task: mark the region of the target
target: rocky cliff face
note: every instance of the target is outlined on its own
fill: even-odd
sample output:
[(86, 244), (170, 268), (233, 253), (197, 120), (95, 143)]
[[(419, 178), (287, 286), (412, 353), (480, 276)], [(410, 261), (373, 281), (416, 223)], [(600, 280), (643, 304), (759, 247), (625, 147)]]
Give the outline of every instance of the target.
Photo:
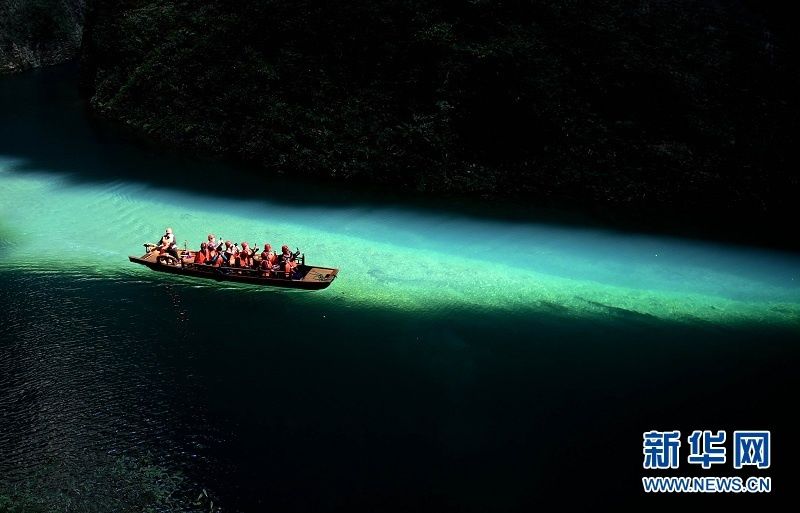
[(31, 68), (64, 62), (75, 57), (80, 47), (84, 15), (85, 0), (0, 0), (0, 74), (20, 71)]

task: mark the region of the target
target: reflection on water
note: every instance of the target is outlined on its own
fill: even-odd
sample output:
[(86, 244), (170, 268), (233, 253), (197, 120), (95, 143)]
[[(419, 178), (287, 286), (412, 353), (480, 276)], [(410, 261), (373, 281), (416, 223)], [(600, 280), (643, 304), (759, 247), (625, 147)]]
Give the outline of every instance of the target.
[[(187, 497), (204, 488), (229, 511), (528, 510), (544, 499), (559, 497), (567, 508), (634, 498), (641, 431), (667, 425), (686, 429), (766, 427), (787, 435), (795, 432), (784, 404), (786, 391), (796, 389), (797, 334), (800, 323), (800, 256), (786, 253), (540, 223), (482, 218), (417, 205), (331, 198), (340, 192), (318, 186), (314, 193), (297, 194), (290, 180), (239, 189), (187, 179), (187, 161), (157, 156), (90, 129), (68, 82), (53, 84), (51, 72), (0, 79), (0, 106), (9, 114), (0, 120), (0, 423), (0, 499), (9, 487), (52, 489), (58, 501), (71, 500), (64, 486), (83, 490), (129, 476), (136, 491), (173, 478)], [(232, 240), (300, 246), (310, 263), (339, 267), (342, 273), (330, 288), (317, 293), (273, 290), (161, 275), (126, 262), (167, 225), (194, 247), (210, 232)], [(579, 462), (604, 459), (612, 447), (634, 447), (605, 468), (619, 480), (594, 480), (585, 495), (576, 497), (567, 483), (597, 471)], [(197, 509), (191, 500), (172, 509)]]

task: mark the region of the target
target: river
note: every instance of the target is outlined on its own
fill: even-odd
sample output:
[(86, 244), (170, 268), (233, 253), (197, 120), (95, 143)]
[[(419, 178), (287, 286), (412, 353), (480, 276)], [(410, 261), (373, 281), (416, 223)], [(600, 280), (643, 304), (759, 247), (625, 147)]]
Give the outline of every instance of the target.
[[(0, 494), (41, 505), (92, 504), (97, 510), (136, 511), (151, 503), (179, 511), (525, 511), (555, 499), (566, 509), (641, 502), (642, 432), (652, 429), (769, 429), (773, 432), (774, 477), (790, 465), (779, 456), (797, 450), (795, 415), (787, 402), (795, 403), (800, 325), (800, 258), (799, 254), (526, 218), (495, 216), (487, 203), (471, 211), (281, 177), (268, 180), (224, 164), (179, 157), (137, 144), (87, 116), (77, 92), (75, 69), (63, 67), (0, 78), (0, 425)], [(332, 287), (320, 292), (277, 291), (161, 275), (127, 262), (167, 226), (174, 228), (178, 241), (196, 247), (209, 231), (227, 239), (301, 247), (310, 263), (342, 269)]]

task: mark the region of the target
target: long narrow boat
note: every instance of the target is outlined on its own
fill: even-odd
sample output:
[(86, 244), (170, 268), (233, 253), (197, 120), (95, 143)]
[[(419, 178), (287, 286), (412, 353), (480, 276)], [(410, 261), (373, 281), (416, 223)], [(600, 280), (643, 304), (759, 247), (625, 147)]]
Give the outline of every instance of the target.
[[(140, 257), (128, 256), (131, 262), (143, 265), (155, 271), (163, 272), (219, 281), (226, 281), (278, 287), (312, 290), (319, 290), (327, 288), (338, 275), (338, 269), (305, 265), (305, 254), (297, 256), (298, 264), (289, 278), (281, 271), (268, 272), (258, 269), (254, 269), (227, 267), (215, 267), (203, 264), (195, 264), (193, 255), (190, 251), (180, 250), (181, 259), (176, 259), (169, 255), (160, 254), (156, 251), (149, 251)], [(151, 243), (144, 245), (148, 250), (152, 247)]]

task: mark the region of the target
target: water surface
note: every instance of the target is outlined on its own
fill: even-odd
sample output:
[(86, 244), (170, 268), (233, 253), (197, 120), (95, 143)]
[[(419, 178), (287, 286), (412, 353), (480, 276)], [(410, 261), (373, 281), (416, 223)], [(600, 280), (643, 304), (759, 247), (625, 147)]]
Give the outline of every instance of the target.
[[(148, 468), (181, 477), (184, 496), (204, 489), (227, 511), (421, 511), (524, 511), (554, 497), (573, 507), (640, 500), (641, 431), (652, 429), (772, 429), (776, 436), (775, 477), (786, 467), (778, 455), (796, 449), (796, 426), (783, 402), (796, 387), (797, 336), (800, 331), (800, 256), (791, 253), (517, 219), (512, 221), (417, 203), (405, 203), (287, 177), (265, 179), (218, 164), (162, 155), (88, 121), (75, 89), (74, 70), (63, 69), (3, 78), (0, 82), (0, 286), (0, 488), (28, 486), (43, 493), (66, 482), (100, 496), (124, 468), (140, 486)], [(126, 262), (167, 226), (174, 227), (178, 239), (195, 248), (209, 231), (234, 240), (300, 246), (311, 263), (341, 268), (341, 275), (328, 290), (314, 293), (278, 291), (165, 276)], [(175, 509), (208, 509), (208, 502), (182, 501)], [(573, 482), (584, 477), (585, 494), (574, 494)], [(117, 462), (131, 457), (133, 471)]]

